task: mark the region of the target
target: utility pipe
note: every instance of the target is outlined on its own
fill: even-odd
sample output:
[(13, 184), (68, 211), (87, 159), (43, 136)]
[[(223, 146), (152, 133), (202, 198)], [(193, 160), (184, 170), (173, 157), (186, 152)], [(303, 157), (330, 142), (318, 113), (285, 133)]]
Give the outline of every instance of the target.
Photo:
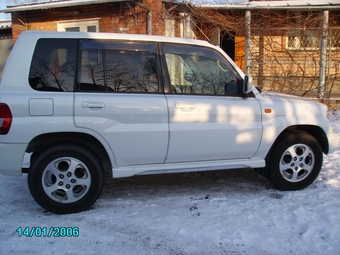
[(137, 5), (142, 8), (146, 10), (147, 12), (147, 33), (148, 35), (152, 35), (152, 11), (147, 7), (139, 2), (136, 2)]
[(245, 53), (245, 74), (249, 76), (250, 74), (250, 45), (251, 27), (251, 12), (250, 10), (246, 10), (245, 15)]
[(323, 10), (322, 34), (321, 40), (320, 59), (319, 82), (318, 93), (318, 98), (323, 100), (325, 88), (326, 74), (327, 53), (327, 45), (328, 31), (329, 11), (327, 10)]

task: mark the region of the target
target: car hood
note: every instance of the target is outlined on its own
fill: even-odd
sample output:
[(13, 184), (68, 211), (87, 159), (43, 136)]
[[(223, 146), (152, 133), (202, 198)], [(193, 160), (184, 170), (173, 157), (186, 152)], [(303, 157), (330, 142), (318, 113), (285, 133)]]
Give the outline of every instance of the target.
[(269, 91), (262, 91), (262, 95), (265, 95), (274, 98), (281, 98), (293, 100), (311, 101), (313, 101), (312, 99), (308, 98), (306, 98), (294, 95), (286, 94), (277, 92)]
[(268, 108), (268, 107), (274, 110), (276, 114), (283, 115), (298, 115), (302, 116), (313, 115), (318, 115), (327, 116), (327, 106), (314, 100), (297, 96), (285, 94), (274, 92), (269, 92), (263, 91), (261, 94), (263, 99), (262, 102), (262, 106)]

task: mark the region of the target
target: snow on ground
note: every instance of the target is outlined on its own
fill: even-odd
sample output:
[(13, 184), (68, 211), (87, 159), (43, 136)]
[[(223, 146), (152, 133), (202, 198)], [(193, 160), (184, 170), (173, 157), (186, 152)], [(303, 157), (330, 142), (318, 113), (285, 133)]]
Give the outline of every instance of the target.
[[(305, 190), (284, 192), (276, 190), (268, 181), (255, 175), (251, 170), (236, 170), (183, 174), (137, 177), (111, 180), (106, 186), (102, 195), (90, 210), (76, 214), (64, 215), (56, 215), (45, 211), (32, 199), (27, 186), (27, 176), (15, 177), (0, 175), (0, 255), (21, 254), (81, 254), (85, 255), (96, 254), (126, 254), (130, 255), (155, 254), (219, 254), (286, 255), (323, 254), (327, 255), (340, 254), (340, 147), (334, 154), (324, 157), (323, 169), (315, 182)], [(54, 227), (79, 228), (79, 237), (20, 237), (17, 228), (31, 228), (35, 227), (46, 228), (47, 232)], [(335, 112), (332, 121), (334, 129), (340, 134), (340, 112)]]

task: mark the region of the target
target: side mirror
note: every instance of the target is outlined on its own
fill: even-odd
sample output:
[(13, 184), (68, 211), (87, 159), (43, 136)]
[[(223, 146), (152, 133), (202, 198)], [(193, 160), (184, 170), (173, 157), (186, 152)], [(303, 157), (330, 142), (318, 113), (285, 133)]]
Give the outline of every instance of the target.
[(253, 80), (251, 76), (246, 75), (244, 78), (242, 89), (243, 94), (249, 94), (252, 90), (253, 84)]

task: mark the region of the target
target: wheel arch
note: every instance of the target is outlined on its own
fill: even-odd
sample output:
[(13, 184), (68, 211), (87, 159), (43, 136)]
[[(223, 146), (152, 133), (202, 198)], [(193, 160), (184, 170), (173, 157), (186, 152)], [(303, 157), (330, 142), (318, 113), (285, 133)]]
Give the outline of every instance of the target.
[(103, 167), (106, 177), (112, 177), (112, 164), (109, 156), (106, 149), (98, 139), (90, 135), (85, 133), (69, 132), (63, 132), (61, 133), (52, 133), (42, 134), (38, 136), (31, 140), (27, 147), (26, 152), (33, 153), (31, 157), (34, 158), (40, 151), (44, 150), (44, 148), (52, 146), (57, 144), (68, 143), (80, 145), (84, 147), (90, 151), (97, 156), (101, 163)]
[[(326, 134), (325, 133), (322, 128), (312, 125), (294, 125), (296, 126), (291, 126), (282, 131), (275, 141), (270, 150), (271, 151), (278, 143), (288, 135), (292, 133), (299, 132), (304, 132), (309, 134), (315, 138), (318, 142), (320, 145), (323, 152), (323, 153), (327, 154), (329, 149), (329, 146)], [(271, 152), (269, 152), (267, 156), (267, 158), (270, 153)]]
[(327, 137), (323, 129), (317, 126), (311, 125), (296, 125), (285, 128), (280, 134), (279, 134), (275, 141), (272, 145), (265, 158), (266, 163), (266, 167), (254, 170), (256, 172), (262, 176), (267, 177), (268, 175), (268, 163), (274, 149), (280, 142), (288, 136), (293, 133), (300, 132), (304, 132), (309, 134), (315, 138), (318, 142), (320, 145), (323, 152), (323, 153), (327, 154), (329, 149), (329, 147)]

